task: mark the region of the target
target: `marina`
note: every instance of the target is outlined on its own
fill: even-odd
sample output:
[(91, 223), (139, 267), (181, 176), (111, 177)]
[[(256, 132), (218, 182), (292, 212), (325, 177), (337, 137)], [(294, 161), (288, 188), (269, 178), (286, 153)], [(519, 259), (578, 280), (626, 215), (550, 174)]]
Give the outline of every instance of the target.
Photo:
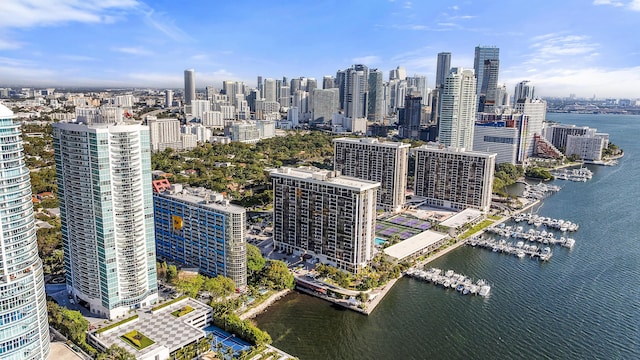
[(531, 225), (538, 227), (542, 225), (552, 229), (556, 229), (564, 232), (569, 231), (573, 232), (579, 230), (579, 225), (570, 221), (565, 220), (561, 219), (555, 219), (547, 217), (543, 217), (536, 214), (528, 213), (520, 213), (513, 217), (514, 222), (518, 223), (524, 221)]
[(578, 182), (585, 182), (591, 179), (593, 175), (593, 172), (587, 168), (583, 167), (576, 169), (566, 169), (558, 170), (551, 173), (557, 179), (562, 180), (566, 180)]
[(559, 191), (561, 187), (554, 185), (548, 185), (541, 182), (537, 184), (531, 184), (524, 182), (525, 188), (522, 194), (523, 197), (533, 199), (539, 200), (543, 199), (552, 194)]
[[(523, 228), (519, 226), (520, 227), (515, 228), (511, 226), (506, 226), (501, 228), (497, 227), (488, 228), (486, 232), (495, 234), (504, 237), (522, 239), (531, 242), (537, 242), (546, 245), (560, 245), (571, 249), (575, 244), (575, 239), (563, 236), (559, 238), (556, 238), (553, 232), (548, 232), (544, 230), (540, 231), (534, 229), (530, 229), (525, 232)], [(471, 239), (471, 242), (480, 240)]]
[(437, 286), (441, 286), (446, 289), (454, 289), (463, 295), (470, 295), (488, 296), (491, 290), (491, 286), (485, 280), (481, 279), (475, 282), (470, 278), (464, 275), (456, 273), (452, 270), (443, 271), (437, 268), (431, 268), (428, 270), (420, 270), (415, 268), (411, 268), (406, 271), (406, 275), (431, 283)]
[(539, 247), (536, 245), (530, 245), (526, 244), (522, 241), (518, 241), (517, 243), (508, 243), (504, 240), (478, 239), (469, 239), (466, 244), (475, 247), (479, 247), (491, 250), (494, 252), (498, 252), (513, 255), (521, 259), (527, 256), (532, 259), (538, 259), (542, 261), (547, 261), (551, 258), (552, 254), (550, 247)]

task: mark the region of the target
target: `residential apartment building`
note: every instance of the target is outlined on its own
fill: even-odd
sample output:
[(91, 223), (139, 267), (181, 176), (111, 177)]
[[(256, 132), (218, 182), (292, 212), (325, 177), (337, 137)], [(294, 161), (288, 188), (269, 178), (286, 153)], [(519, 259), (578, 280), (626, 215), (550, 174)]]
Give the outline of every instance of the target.
[(14, 121), (14, 115), (8, 108), (0, 103), (0, 138), (2, 145), (0, 152), (0, 284), (0, 355), (1, 359), (20, 360), (34, 360), (47, 359), (49, 352), (49, 331), (42, 262), (38, 256), (38, 250), (29, 171), (24, 161), (23, 144), (21, 137), (20, 124)]
[(154, 116), (147, 116), (146, 119), (148, 128), (149, 126), (151, 147), (152, 151), (163, 151), (168, 148), (175, 150), (182, 150), (182, 143), (180, 125), (180, 121), (177, 119), (166, 118), (160, 119)]
[(308, 254), (316, 257), (319, 261), (350, 272), (357, 272), (373, 258), (376, 211), (376, 194), (381, 183), (343, 176), (337, 176), (335, 172), (323, 170), (284, 167), (274, 170), (270, 174), (273, 182), (274, 200), (274, 248), (297, 254)]
[(172, 185), (165, 179), (153, 181), (155, 225), (156, 253), (160, 257), (194, 267), (198, 267), (201, 273), (213, 277), (221, 275), (231, 278), (235, 283), (237, 288), (244, 288), (247, 284), (246, 265), (246, 244), (245, 237), (246, 211), (243, 207), (232, 205), (221, 194), (202, 188), (191, 188), (176, 184)]
[(489, 211), (491, 203), (491, 196), (495, 164), (496, 154), (464, 150), (459, 148), (455, 148), (433, 145), (424, 145), (413, 149), (416, 159), (415, 166), (415, 182), (414, 189), (415, 195), (425, 197), (427, 204), (435, 206), (456, 209), (474, 208), (483, 211)]
[(334, 144), (334, 170), (343, 175), (361, 179), (379, 182), (381, 185), (377, 193), (377, 205), (385, 210), (397, 212), (403, 208), (405, 201), (405, 194), (407, 185), (408, 159), (410, 144), (398, 142), (381, 142), (373, 138), (338, 138), (333, 140)]
[(58, 191), (60, 206), (67, 290), (75, 298), (86, 302), (90, 312), (112, 319), (125, 314), (131, 309), (147, 306), (157, 301), (156, 267), (151, 180), (150, 140), (148, 127), (135, 123), (122, 122), (117, 124), (67, 123), (57, 123), (53, 125), (53, 134)]
[(567, 135), (565, 156), (577, 155), (581, 160), (596, 161), (601, 160), (603, 151), (606, 145), (606, 137), (595, 135), (587, 135), (583, 136), (575, 135)]

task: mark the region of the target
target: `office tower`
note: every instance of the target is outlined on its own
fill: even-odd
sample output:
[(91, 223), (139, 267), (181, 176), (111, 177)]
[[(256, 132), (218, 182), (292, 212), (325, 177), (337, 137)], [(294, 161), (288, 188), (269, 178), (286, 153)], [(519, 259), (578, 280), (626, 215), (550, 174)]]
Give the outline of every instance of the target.
[(262, 94), (263, 98), (267, 101), (271, 101), (275, 102), (277, 101), (276, 94), (276, 82), (275, 80), (271, 78), (267, 78), (264, 82)]
[(335, 81), (334, 77), (330, 76), (324, 76), (323, 79), (323, 89), (328, 89), (335, 88)]
[(539, 99), (524, 98), (517, 100), (514, 107), (516, 111), (528, 116), (526, 143), (526, 157), (533, 156), (535, 151), (535, 139), (536, 134), (541, 135), (546, 115), (546, 101)]
[(377, 123), (382, 123), (385, 115), (383, 105), (384, 88), (383, 81), (383, 72), (377, 69), (371, 69), (369, 73), (368, 85), (369, 89), (368, 104), (368, 120)]
[(86, 302), (90, 312), (112, 319), (127, 314), (129, 310), (150, 305), (157, 301), (156, 268), (151, 177), (149, 128), (135, 122), (114, 124), (70, 123), (57, 123), (53, 125), (53, 134), (58, 191), (60, 206), (67, 290), (75, 298)]
[(367, 118), (368, 79), (368, 68), (364, 65), (358, 65), (353, 65), (353, 66), (345, 71), (344, 92), (344, 108), (346, 117), (354, 119), (357, 118)]
[(184, 99), (185, 105), (190, 105), (192, 100), (196, 100), (195, 79), (195, 73), (194, 69), (188, 69), (184, 71)]
[(495, 110), (499, 110), (510, 107), (510, 96), (506, 89), (506, 84), (505, 84), (498, 86), (496, 90), (496, 97)]
[(415, 74), (413, 77), (406, 77), (407, 89), (407, 93), (409, 94), (413, 92), (417, 92), (422, 99), (422, 105), (429, 106), (428, 97), (427, 80), (425, 76)]
[(404, 108), (404, 101), (407, 94), (407, 82), (404, 80), (399, 80), (395, 79), (388, 82), (389, 98), (389, 106), (388, 113), (392, 114), (397, 113), (399, 108)]
[(477, 85), (476, 92), (477, 112), (492, 112), (495, 105), (495, 93), (498, 81), (499, 63), (499, 48), (494, 46), (488, 47), (477, 46), (475, 49), (474, 68)]
[(280, 93), (279, 102), (282, 107), (289, 107), (291, 104), (291, 98), (290, 87), (284, 85), (280, 87), (279, 95)]
[(339, 108), (339, 89), (333, 88), (331, 89), (315, 89), (312, 94), (312, 119), (314, 123), (325, 124), (330, 124), (333, 114), (338, 112)]
[(206, 100), (210, 100), (214, 99), (216, 95), (219, 95), (219, 92), (212, 86), (206, 86), (205, 89), (205, 98)]
[(251, 112), (255, 112), (256, 110), (256, 101), (262, 98), (259, 90), (257, 89), (251, 89), (248, 96), (247, 97), (247, 101), (249, 108)]
[(173, 91), (171, 90), (166, 90), (165, 93), (165, 107), (172, 107), (173, 105)]
[(317, 80), (314, 78), (309, 78), (307, 79), (306, 90), (307, 92), (312, 93), (314, 89), (318, 88), (317, 84)]
[(257, 88), (262, 94), (263, 84), (263, 80), (262, 76), (258, 76), (257, 79)]
[(36, 232), (29, 171), (25, 164), (20, 128), (20, 124), (13, 121), (14, 115), (8, 108), (0, 103), (0, 130), (2, 137), (0, 168), (0, 240), (0, 259), (2, 266), (0, 277), (0, 299), (2, 319), (0, 323), (0, 358), (5, 359), (25, 359), (34, 360), (47, 359), (49, 352), (49, 332), (42, 263), (38, 255)]
[(405, 80), (406, 78), (406, 71), (403, 67), (399, 66), (395, 69), (391, 70), (389, 76), (389, 80)]
[(323, 170), (283, 167), (270, 172), (272, 178), (274, 197), (274, 244), (275, 248), (294, 253), (298, 255), (307, 254), (317, 257), (319, 261), (350, 272), (356, 273), (372, 259), (376, 216), (376, 194), (380, 184), (376, 182), (341, 176), (337, 176), (335, 172)]
[(535, 87), (531, 84), (529, 80), (525, 80), (520, 82), (515, 86), (514, 95), (514, 102), (518, 102), (518, 100), (529, 98), (530, 99), (535, 99)]
[(416, 196), (425, 197), (427, 204), (435, 206), (456, 209), (474, 208), (483, 211), (489, 211), (491, 203), (491, 196), (496, 154), (463, 150), (459, 148), (444, 147), (440, 145), (428, 144), (413, 149), (415, 157), (415, 178), (414, 191)]
[(198, 267), (200, 272), (211, 277), (221, 275), (231, 278), (239, 289), (247, 285), (246, 268), (246, 247), (245, 236), (246, 212), (243, 207), (233, 205), (222, 195), (206, 189), (185, 187), (179, 184), (170, 185), (165, 179), (153, 181), (153, 194), (156, 249), (158, 256), (193, 267)]
[(346, 70), (339, 70), (336, 72), (336, 76), (334, 81), (335, 87), (339, 89), (339, 101), (340, 109), (343, 110), (345, 109), (345, 106), (344, 102), (345, 98), (344, 91), (345, 93), (345, 88)]
[(412, 139), (419, 140), (422, 126), (422, 97), (415, 95), (407, 95), (405, 101), (405, 107), (400, 109), (399, 116), (399, 138)]
[(163, 151), (168, 148), (175, 150), (182, 150), (182, 144), (180, 128), (180, 121), (177, 119), (165, 118), (159, 119), (154, 116), (147, 116), (146, 119), (149, 130), (151, 147), (152, 151)]
[(370, 138), (338, 138), (333, 140), (334, 144), (334, 170), (343, 175), (377, 182), (381, 184), (377, 194), (377, 206), (389, 211), (396, 212), (402, 210), (405, 203), (405, 193), (407, 185), (408, 155), (410, 144), (398, 142), (380, 142), (376, 139)]
[(500, 114), (490, 113), (478, 113), (478, 119), (475, 124), (473, 150), (491, 153), (496, 153), (496, 164), (505, 163), (517, 164), (518, 163), (523, 163), (526, 157), (526, 132), (528, 120), (528, 116), (520, 113), (504, 113)]
[(472, 71), (461, 68), (452, 68), (450, 74), (446, 77), (440, 103), (441, 105), (440, 113), (438, 138), (440, 143), (448, 146), (468, 149), (472, 149), (473, 143), (473, 133), (476, 114), (476, 81)]
[(291, 94), (294, 94), (296, 91), (301, 90), (301, 85), (302, 79), (300, 78), (292, 78), (290, 82), (290, 90)]
[(451, 52), (442, 52), (437, 54), (437, 64), (435, 86), (437, 88), (441, 88), (444, 84), (446, 78), (450, 71), (451, 56)]

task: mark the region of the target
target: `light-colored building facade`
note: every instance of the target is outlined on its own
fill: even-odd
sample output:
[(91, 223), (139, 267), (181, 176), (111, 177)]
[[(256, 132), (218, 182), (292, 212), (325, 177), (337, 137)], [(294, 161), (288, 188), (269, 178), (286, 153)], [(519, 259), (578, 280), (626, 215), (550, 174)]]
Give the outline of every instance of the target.
[(496, 154), (465, 150), (428, 144), (413, 149), (416, 158), (414, 194), (426, 198), (427, 204), (435, 206), (456, 209), (474, 208), (483, 211), (489, 211), (491, 203), (491, 196), (495, 165)]
[(243, 288), (247, 285), (246, 268), (246, 247), (245, 236), (246, 210), (242, 207), (230, 204), (222, 195), (203, 188), (190, 188), (177, 184), (171, 185), (165, 180), (153, 181), (156, 248), (158, 256), (190, 266), (198, 267), (203, 274), (213, 277), (221, 275), (231, 278), (235, 283), (237, 288)]
[(523, 163), (526, 157), (526, 130), (528, 117), (523, 114), (505, 114), (483, 113), (478, 115), (478, 120), (475, 124), (473, 150), (491, 153), (496, 153), (496, 164), (505, 163), (517, 164), (518, 163)]
[(0, 139), (2, 143), (0, 165), (0, 330), (0, 358), (10, 360), (32, 360), (47, 359), (49, 352), (49, 332), (42, 263), (38, 255), (35, 221), (33, 213), (32, 196), (29, 171), (25, 164), (20, 128), (19, 124), (14, 122), (14, 115), (8, 108), (0, 103)]
[(472, 149), (473, 143), (473, 133), (476, 116), (476, 80), (474, 76), (473, 71), (460, 68), (452, 68), (450, 73), (445, 79), (444, 87), (441, 95), (440, 108), (439, 131), (438, 136), (439, 142), (447, 146), (455, 147), (459, 148)]
[(605, 147), (605, 137), (599, 136), (592, 136), (588, 135), (584, 136), (574, 135), (567, 135), (565, 156), (577, 155), (581, 160), (597, 161), (601, 160), (603, 151)]
[(180, 123), (179, 119), (173, 119), (167, 118), (159, 119), (154, 116), (147, 116), (147, 125), (149, 128), (151, 147), (152, 151), (163, 151), (168, 148), (176, 150), (182, 150), (182, 145)]
[(526, 115), (528, 120), (527, 125), (525, 143), (525, 149), (527, 157), (533, 156), (535, 151), (535, 142), (534, 138), (536, 134), (542, 135), (544, 123), (546, 116), (547, 105), (545, 100), (537, 99), (525, 98), (523, 99), (518, 99), (514, 105), (516, 111)]
[(343, 175), (371, 181), (379, 182), (381, 185), (377, 193), (377, 205), (385, 210), (397, 212), (401, 210), (405, 203), (405, 194), (407, 185), (408, 159), (410, 144), (398, 142), (380, 142), (376, 139), (370, 138), (338, 138), (334, 140), (334, 170)]
[(188, 69), (184, 71), (184, 105), (190, 105), (192, 100), (196, 100), (195, 79), (195, 69)]
[(112, 319), (125, 314), (131, 309), (151, 305), (157, 301), (155, 245), (153, 221), (153, 203), (151, 185), (150, 143), (148, 127), (133, 123), (106, 124), (56, 123), (53, 127), (53, 133), (58, 191), (60, 206), (67, 289), (74, 298), (86, 301), (91, 312)]
[(339, 176), (334, 172), (323, 170), (282, 167), (271, 172), (274, 195), (274, 244), (276, 248), (297, 254), (308, 254), (316, 257), (319, 261), (350, 272), (357, 272), (373, 258), (376, 211), (376, 193), (381, 183), (351, 177)]

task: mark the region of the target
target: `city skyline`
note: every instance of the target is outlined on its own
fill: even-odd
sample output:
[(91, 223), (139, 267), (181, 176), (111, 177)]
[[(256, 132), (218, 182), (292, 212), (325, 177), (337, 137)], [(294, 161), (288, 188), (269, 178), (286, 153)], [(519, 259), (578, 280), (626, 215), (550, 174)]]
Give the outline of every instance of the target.
[[(312, 5), (288, 1), (277, 4), (254, 2), (210, 4), (159, 1), (149, 4), (135, 0), (87, 1), (81, 4), (71, 0), (25, 2), (6, 0), (0, 6), (6, 20), (0, 26), (0, 76), (6, 85), (122, 87), (132, 86), (182, 88), (184, 69), (195, 68), (196, 88), (201, 89), (208, 85), (221, 86), (223, 80), (239, 80), (255, 87), (257, 76), (277, 78), (305, 76), (319, 79), (355, 64), (381, 69), (387, 79), (390, 70), (402, 65), (409, 74), (427, 75), (429, 87), (434, 88), (438, 52), (451, 52), (451, 67), (472, 68), (475, 46), (495, 46), (501, 49), (499, 84), (506, 84), (510, 93), (521, 80), (531, 80), (540, 96), (568, 96), (571, 92), (580, 97), (639, 97), (635, 85), (640, 82), (640, 46), (633, 38), (633, 29), (640, 14), (640, 1), (572, 1), (560, 3), (547, 1), (535, 5), (504, 2), (490, 4), (475, 2), (437, 4), (406, 1), (349, 2), (319, 2)], [(517, 21), (503, 21), (511, 16)]]

